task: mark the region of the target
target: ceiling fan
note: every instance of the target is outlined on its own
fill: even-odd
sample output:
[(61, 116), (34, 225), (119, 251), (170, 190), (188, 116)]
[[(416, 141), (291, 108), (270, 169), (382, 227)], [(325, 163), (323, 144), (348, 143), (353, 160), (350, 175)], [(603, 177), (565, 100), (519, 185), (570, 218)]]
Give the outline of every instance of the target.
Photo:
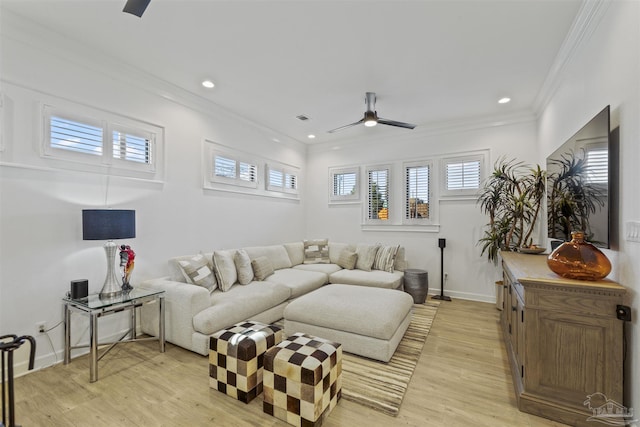
[(367, 92), (365, 98), (365, 103), (367, 108), (362, 119), (356, 122), (327, 131), (331, 133), (337, 132), (356, 125), (363, 124), (368, 127), (372, 127), (379, 123), (381, 124), (410, 129), (414, 129), (416, 125), (408, 123), (385, 119), (383, 118), (379, 118), (375, 109), (376, 96), (374, 92)]
[(145, 11), (147, 7), (151, 0), (127, 0), (127, 1), (124, 7), (123, 12), (129, 13), (142, 18), (142, 15)]

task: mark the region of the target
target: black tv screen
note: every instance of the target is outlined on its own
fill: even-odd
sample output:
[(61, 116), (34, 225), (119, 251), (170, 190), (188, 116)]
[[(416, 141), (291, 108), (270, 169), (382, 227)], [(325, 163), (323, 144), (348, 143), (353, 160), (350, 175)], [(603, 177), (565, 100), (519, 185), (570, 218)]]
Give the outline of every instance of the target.
[(552, 241), (571, 241), (571, 231), (584, 231), (586, 240), (597, 246), (606, 248), (610, 247), (610, 217), (612, 170), (610, 142), (610, 107), (607, 106), (546, 159), (547, 175), (547, 202), (548, 236)]

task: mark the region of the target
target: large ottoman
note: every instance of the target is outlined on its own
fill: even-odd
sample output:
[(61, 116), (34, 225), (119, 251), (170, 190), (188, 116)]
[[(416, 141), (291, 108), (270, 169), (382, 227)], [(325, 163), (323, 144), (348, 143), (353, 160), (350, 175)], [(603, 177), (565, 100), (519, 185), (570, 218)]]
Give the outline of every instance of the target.
[(264, 412), (299, 427), (319, 426), (337, 404), (341, 396), (342, 374), (342, 350), (341, 345), (322, 338), (300, 333), (296, 333), (265, 353), (264, 362), (264, 395), (263, 408)]
[(287, 336), (297, 332), (302, 332), (328, 339), (342, 344), (343, 351), (386, 362), (390, 360), (410, 323), (413, 300), (410, 295), (402, 291), (362, 286), (338, 284), (330, 284), (291, 301), (284, 311), (284, 329)]
[(239, 323), (229, 328), (217, 332), (210, 338), (209, 367), (210, 387), (246, 403), (248, 403), (263, 391), (263, 365), (264, 353), (269, 349), (280, 343), (283, 339), (283, 332), (279, 327), (254, 321), (248, 321)]

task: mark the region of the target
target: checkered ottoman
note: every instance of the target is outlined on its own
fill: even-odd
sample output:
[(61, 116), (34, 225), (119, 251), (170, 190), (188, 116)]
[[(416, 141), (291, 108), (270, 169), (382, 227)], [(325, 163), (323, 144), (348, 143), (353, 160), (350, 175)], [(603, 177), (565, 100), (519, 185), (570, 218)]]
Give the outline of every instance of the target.
[(264, 399), (263, 408), (264, 412), (299, 427), (320, 426), (341, 397), (342, 373), (342, 349), (341, 344), (302, 333), (295, 333), (278, 345), (267, 351), (264, 358)]
[(235, 325), (227, 329), (216, 332), (210, 339), (209, 356), (209, 367), (210, 387), (246, 403), (248, 403), (263, 391), (263, 358), (266, 351), (282, 341), (283, 335), (281, 328), (252, 321), (247, 321)]

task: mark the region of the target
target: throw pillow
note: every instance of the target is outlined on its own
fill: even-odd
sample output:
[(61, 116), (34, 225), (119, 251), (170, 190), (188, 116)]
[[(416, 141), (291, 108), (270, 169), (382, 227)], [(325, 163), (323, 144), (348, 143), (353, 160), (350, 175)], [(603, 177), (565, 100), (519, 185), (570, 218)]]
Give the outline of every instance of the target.
[(357, 259), (357, 255), (355, 252), (345, 249), (341, 251), (341, 252), (336, 264), (344, 269), (353, 270), (355, 267)]
[(367, 271), (371, 271), (379, 246), (380, 245), (376, 245), (358, 244), (356, 250), (357, 258), (355, 267), (360, 270)]
[(237, 281), (237, 272), (234, 260), (235, 250), (223, 250), (219, 251), (214, 251), (213, 256), (213, 262), (218, 283), (219, 288), (224, 292), (228, 291)]
[(254, 278), (254, 274), (249, 256), (245, 250), (241, 249), (235, 252), (234, 258), (234, 262), (237, 270), (238, 280), (241, 285), (246, 285), (250, 283)]
[(317, 239), (313, 240), (304, 240), (304, 264), (330, 263), (328, 243), (328, 239)]
[(262, 256), (256, 258), (251, 261), (251, 265), (256, 279), (260, 281), (265, 280), (269, 276), (273, 274), (274, 272), (273, 266), (270, 260), (266, 256)]
[(374, 263), (372, 268), (375, 270), (380, 270), (392, 273), (394, 272), (394, 267), (395, 259), (399, 246), (400, 245), (394, 246), (382, 246), (378, 249)]
[(216, 279), (208, 264), (207, 259), (202, 255), (200, 254), (186, 260), (181, 260), (178, 262), (185, 279), (188, 283), (203, 287), (212, 292), (217, 288), (217, 284)]

